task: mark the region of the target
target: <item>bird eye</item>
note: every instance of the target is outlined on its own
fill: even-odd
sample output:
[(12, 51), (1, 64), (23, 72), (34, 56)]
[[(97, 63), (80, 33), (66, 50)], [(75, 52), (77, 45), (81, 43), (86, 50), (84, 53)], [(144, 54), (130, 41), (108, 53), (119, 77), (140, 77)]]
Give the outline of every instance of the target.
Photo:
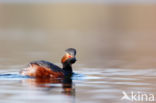
[(73, 56), (70, 55), (67, 57), (71, 58)]

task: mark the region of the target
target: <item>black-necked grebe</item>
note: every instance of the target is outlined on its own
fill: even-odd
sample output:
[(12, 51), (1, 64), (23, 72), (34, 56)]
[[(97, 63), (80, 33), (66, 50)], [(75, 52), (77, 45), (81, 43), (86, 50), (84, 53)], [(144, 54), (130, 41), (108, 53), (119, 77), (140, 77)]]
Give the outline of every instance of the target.
[(71, 76), (73, 72), (72, 69), (72, 64), (76, 62), (76, 49), (72, 48), (67, 48), (69, 49), (65, 50), (66, 53), (65, 54), (62, 58), (61, 63), (63, 64), (63, 68), (61, 68), (54, 64), (47, 61), (42, 60), (30, 62), (29, 65), (20, 72), (22, 75), (29, 76), (37, 78), (60, 78), (68, 76)]

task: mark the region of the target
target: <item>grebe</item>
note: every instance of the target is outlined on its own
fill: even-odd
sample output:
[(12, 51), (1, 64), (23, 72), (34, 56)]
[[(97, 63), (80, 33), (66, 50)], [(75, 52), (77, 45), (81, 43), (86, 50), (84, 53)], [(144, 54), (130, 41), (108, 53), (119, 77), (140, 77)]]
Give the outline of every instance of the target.
[(30, 62), (28, 66), (21, 71), (20, 72), (21, 75), (33, 77), (38, 78), (61, 78), (69, 76), (71, 76), (73, 72), (72, 69), (72, 63), (73, 65), (76, 61), (76, 49), (72, 48), (69, 48), (65, 50), (65, 55), (62, 57), (61, 62), (63, 66), (63, 68), (61, 68), (54, 64), (47, 61), (42, 60)]

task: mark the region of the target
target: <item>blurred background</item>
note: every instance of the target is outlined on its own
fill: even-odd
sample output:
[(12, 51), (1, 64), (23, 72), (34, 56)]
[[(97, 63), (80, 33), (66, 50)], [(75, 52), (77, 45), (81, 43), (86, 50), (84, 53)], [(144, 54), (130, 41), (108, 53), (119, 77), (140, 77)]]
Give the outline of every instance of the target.
[(20, 64), (26, 63), (32, 60), (40, 59), (44, 59), (59, 63), (65, 49), (69, 47), (75, 47), (78, 51), (78, 58), (79, 62), (84, 64), (88, 64), (87, 66), (107, 67), (134, 68), (151, 68), (156, 67), (156, 52), (156, 45), (155, 47), (156, 39), (156, 8), (155, 4), (142, 2), (140, 3), (134, 3), (134, 1), (129, 3), (123, 2), (123, 3), (110, 1), (100, 2), (101, 1), (81, 2), (76, 3), (72, 2), (46, 2), (42, 3), (43, 1), (34, 2), (22, 0), (22, 1), (15, 0), (11, 2), (7, 1), (1, 1), (0, 6), (0, 62), (8, 65), (8, 58), (9, 61), (19, 65)]

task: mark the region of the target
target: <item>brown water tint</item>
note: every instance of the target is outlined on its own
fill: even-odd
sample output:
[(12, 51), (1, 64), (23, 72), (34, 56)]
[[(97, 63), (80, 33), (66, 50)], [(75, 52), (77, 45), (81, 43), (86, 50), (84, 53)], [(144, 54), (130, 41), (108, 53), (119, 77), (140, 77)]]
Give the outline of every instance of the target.
[(0, 77), (0, 103), (44, 103), (42, 102), (51, 103), (51, 102), (62, 103), (132, 103), (132, 101), (120, 100), (123, 95), (123, 91), (130, 94), (131, 91), (137, 92), (150, 93), (156, 95), (156, 82), (155, 78), (156, 74), (156, 44), (156, 4), (115, 4), (79, 3), (75, 4), (69, 3), (42, 4), (30, 3), (25, 4), (19, 3), (10, 4), (2, 3), (0, 5), (0, 73), (6, 73), (17, 74), (23, 66), (33, 60), (38, 60), (42, 59), (50, 61), (61, 66), (60, 60), (64, 53), (64, 50), (69, 47), (73, 47), (77, 49), (78, 53), (77, 58), (78, 59), (77, 63), (73, 65), (74, 71), (80, 75), (78, 76), (74, 76), (73, 80), (66, 84), (60, 80), (40, 80), (21, 78), (8, 78)]

